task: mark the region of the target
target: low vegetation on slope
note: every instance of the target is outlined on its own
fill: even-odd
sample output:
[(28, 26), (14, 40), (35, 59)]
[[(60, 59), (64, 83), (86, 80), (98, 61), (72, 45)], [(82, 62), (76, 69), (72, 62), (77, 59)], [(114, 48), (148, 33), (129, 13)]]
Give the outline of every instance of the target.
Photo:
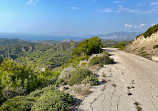
[(4, 102), (2, 106), (0, 108), (1, 111), (67, 111), (71, 105), (72, 106), (74, 104), (74, 100), (72, 96), (69, 95), (57, 90), (54, 86), (48, 86), (50, 87), (46, 87), (40, 90), (37, 90), (30, 93), (29, 95), (25, 96), (18, 96), (14, 98), (7, 100), (9, 101)]
[(38, 88), (49, 85), (54, 83), (56, 78), (57, 78), (59, 74), (60, 73), (47, 70), (40, 72), (36, 72), (32, 66), (30, 65), (25, 64), (21, 65), (22, 64), (17, 63), (9, 58), (5, 59), (4, 59), (0, 66), (0, 104), (7, 100), (8, 99), (18, 96), (23, 95), (29, 94), (32, 90), (33, 91)]
[(90, 83), (92, 85), (97, 85), (98, 83), (98, 79), (97, 78), (90, 70), (86, 69), (76, 69), (71, 75), (69, 80), (68, 83), (70, 85), (78, 84), (85, 83), (83, 84)]
[[(97, 76), (87, 69), (79, 67), (79, 61), (83, 60), (87, 60), (91, 55), (96, 54), (103, 52), (102, 48), (103, 46), (99, 38), (98, 37), (95, 37), (85, 40), (77, 45), (76, 43), (72, 42), (68, 42), (60, 44), (41, 44), (31, 43), (11, 45), (0, 46), (0, 89), (0, 110), (5, 111), (25, 111), (23, 110), (30, 111), (65, 111), (69, 110), (72, 105), (73, 107), (74, 101), (73, 97), (67, 94), (62, 91), (58, 90), (62, 85), (73, 85), (77, 84), (81, 84), (93, 86), (98, 84), (98, 80)], [(104, 54), (106, 55), (99, 58), (94, 58), (90, 60), (90, 65), (102, 64), (100, 65), (107, 64), (114, 62), (110, 59), (108, 54)], [(83, 87), (82, 90), (86, 95), (89, 90), (89, 86), (86, 90)]]
[(100, 39), (97, 37), (91, 37), (93, 38), (87, 39), (83, 41), (78, 44), (77, 48), (75, 48), (73, 52), (70, 60), (69, 61), (68, 65), (71, 65), (75, 67), (79, 64), (80, 61), (84, 60), (88, 60), (91, 55), (94, 54), (100, 53), (103, 52), (102, 47), (103, 49), (103, 44), (102, 44)]
[[(92, 37), (94, 38), (91, 38), (87, 40), (85, 40), (79, 43), (77, 47), (77, 48), (74, 49), (72, 57), (69, 62), (70, 63), (69, 65), (71, 64), (72, 65), (71, 63), (73, 63), (73, 66), (75, 65), (75, 66), (79, 64), (80, 61), (84, 61), (84, 60), (88, 62), (88, 58), (89, 60), (89, 66), (92, 66), (97, 65), (102, 66), (106, 64), (112, 64), (114, 62), (111, 58), (110, 60), (109, 54), (104, 51), (103, 51), (102, 47), (103, 49), (103, 45), (101, 40), (97, 37)], [(95, 54), (99, 54), (99, 57), (95, 57)], [(123, 43), (126, 44), (126, 42)], [(83, 62), (82, 66), (84, 64)]]
[(47, 67), (51, 69), (61, 66), (66, 63), (69, 59), (71, 55), (72, 51), (73, 51), (77, 44), (73, 42), (65, 42), (67, 43), (57, 44), (41, 44), (29, 43), (25, 44), (11, 45), (0, 46), (0, 57), (5, 58), (9, 56), (9, 57), (14, 59), (16, 61), (22, 63), (28, 63), (33, 64), (36, 68), (36, 66), (43, 67)]
[(107, 55), (103, 55), (105, 56), (98, 57), (94, 57), (90, 60), (89, 64), (90, 66), (97, 65), (101, 66), (109, 64), (113, 64), (114, 62), (114, 60), (113, 59), (109, 59), (111, 58)]
[(158, 23), (157, 25), (153, 25), (155, 26), (149, 28), (146, 32), (142, 34), (137, 36), (136, 38), (137, 38), (142, 35), (146, 38), (149, 37), (154, 33), (158, 31)]

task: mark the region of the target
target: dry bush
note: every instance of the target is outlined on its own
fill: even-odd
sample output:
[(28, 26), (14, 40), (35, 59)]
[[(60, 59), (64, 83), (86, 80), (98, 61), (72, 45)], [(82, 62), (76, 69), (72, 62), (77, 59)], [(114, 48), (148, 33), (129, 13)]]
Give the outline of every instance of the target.
[(84, 97), (82, 96), (86, 96), (90, 94), (91, 93), (90, 89), (91, 85), (90, 84), (86, 84), (88, 85), (84, 85), (79, 87), (74, 88), (75, 93), (78, 95)]
[(69, 81), (71, 75), (75, 70), (75, 68), (71, 67), (66, 67), (66, 69), (65, 67), (61, 73), (60, 72), (59, 79), (62, 79), (67, 82), (68, 81)]

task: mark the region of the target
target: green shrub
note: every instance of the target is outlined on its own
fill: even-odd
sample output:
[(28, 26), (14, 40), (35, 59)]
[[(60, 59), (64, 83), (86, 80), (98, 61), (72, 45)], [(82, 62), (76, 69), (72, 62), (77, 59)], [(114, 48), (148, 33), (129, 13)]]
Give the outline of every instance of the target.
[(72, 106), (74, 104), (74, 100), (73, 97), (58, 90), (57, 90), (55, 86), (52, 85), (44, 88), (43, 87), (40, 91), (39, 89), (32, 92), (29, 95), (25, 96), (17, 96), (11, 99), (9, 99), (1, 105), (0, 110), (1, 111), (34, 111), (67, 111), (71, 105)]
[(81, 65), (81, 67), (83, 67), (88, 63), (85, 62), (84, 61)]
[(55, 84), (58, 77), (60, 73), (61, 72), (54, 71), (47, 68), (46, 67), (45, 71), (41, 71), (37, 76), (41, 81), (41, 84), (47, 86), (51, 84)]
[(68, 82), (69, 85), (80, 84), (81, 84), (84, 79), (88, 76), (93, 75), (91, 71), (87, 69), (76, 69), (72, 74), (69, 81)]
[(0, 93), (4, 92), (3, 95), (4, 97), (8, 99), (14, 97), (18, 95), (23, 95), (24, 93), (28, 93), (34, 90), (42, 85), (40, 79), (38, 79), (37, 74), (31, 67), (25, 65), (21, 65), (16, 63), (8, 58), (9, 59), (4, 60), (1, 65), (0, 70), (0, 76), (1, 86), (3, 86), (3, 87)]
[(64, 94), (63, 92), (55, 90), (54, 91), (50, 90), (46, 92), (44, 92), (44, 93), (37, 101), (33, 106), (31, 109), (33, 110), (31, 111), (66, 111), (70, 108), (69, 107), (73, 105), (74, 101), (74, 99), (72, 98), (73, 97), (67, 94)]
[(79, 62), (84, 60), (88, 60), (90, 56), (87, 55), (83, 56), (78, 56), (80, 57), (74, 56), (70, 59), (68, 64), (66, 65), (69, 66), (76, 67), (79, 63)]
[(76, 56), (90, 55), (95, 54), (100, 52), (101, 54), (103, 45), (101, 42), (101, 40), (97, 37), (93, 37), (91, 38), (87, 40), (87, 39), (79, 43), (77, 48), (74, 50), (73, 55)]
[(55, 85), (57, 86), (66, 85), (68, 83), (62, 79), (58, 78), (56, 81)]
[(114, 62), (114, 60), (113, 59), (109, 59), (111, 58), (107, 55), (103, 55), (105, 56), (98, 57), (94, 57), (90, 60), (89, 65), (89, 66), (98, 65), (102, 66), (108, 64), (113, 64)]
[(37, 98), (41, 96), (44, 92), (45, 91), (41, 90), (38, 89), (34, 91), (29, 94), (29, 97), (37, 97)]
[(49, 70), (51, 69), (46, 68), (45, 71), (41, 71), (40, 76), (42, 78), (46, 78), (47, 80), (50, 79), (57, 78), (59, 76), (60, 72)]
[(94, 75), (89, 75), (91, 76), (87, 76), (82, 82), (84, 84), (90, 83), (92, 85), (98, 85), (99, 82), (97, 77)]
[(149, 58), (149, 54), (143, 51), (141, 51), (137, 54), (146, 58)]
[(56, 90), (56, 89), (55, 85), (50, 85), (50, 86), (42, 88), (43, 89), (38, 89), (32, 92), (27, 96), (32, 97), (38, 98), (42, 96), (45, 92), (52, 91)]
[(124, 41), (121, 41), (120, 43), (114, 46), (114, 48), (119, 48), (119, 50), (124, 50), (124, 49), (126, 46)]
[(0, 111), (30, 111), (31, 109), (31, 108), (35, 102), (35, 98), (28, 97), (22, 96), (17, 96), (17, 97), (10, 99), (3, 103), (0, 108)]
[(69, 66), (71, 66), (76, 67), (79, 63), (79, 62), (84, 60), (88, 60), (89, 57), (93, 54), (102, 53), (103, 44), (102, 44), (100, 39), (97, 37), (93, 37), (89, 39), (87, 39), (83, 41), (78, 44), (77, 48), (75, 48), (72, 54), (71, 58), (67, 64), (66, 63), (66, 67)]
[(104, 51), (100, 54), (108, 54), (106, 53), (108, 52)]
[(88, 65), (89, 63), (89, 66), (92, 66), (100, 63), (101, 59), (100, 61), (101, 57), (94, 57), (89, 61)]

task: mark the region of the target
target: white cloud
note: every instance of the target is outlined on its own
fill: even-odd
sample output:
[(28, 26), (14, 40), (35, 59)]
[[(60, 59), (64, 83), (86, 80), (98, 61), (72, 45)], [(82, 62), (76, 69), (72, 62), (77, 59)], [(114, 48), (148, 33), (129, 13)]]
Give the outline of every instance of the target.
[(80, 8), (78, 7), (73, 7), (70, 9), (77, 10)]
[(133, 25), (127, 24), (125, 24), (125, 28), (129, 28), (133, 27)]
[(124, 1), (113, 1), (113, 3), (119, 4), (124, 3), (126, 2)]
[(146, 24), (140, 24), (140, 26), (138, 27), (142, 28), (146, 26)]
[(129, 13), (142, 14), (149, 14), (153, 11), (149, 10), (151, 11), (147, 11), (136, 9), (134, 9), (126, 8), (122, 6), (118, 6), (117, 12), (125, 12)]
[(158, 9), (156, 8), (149, 10), (145, 10), (135, 9), (127, 8), (121, 5), (118, 5), (118, 7), (114, 9), (110, 8), (107, 8), (104, 10), (101, 11), (105, 13), (107, 12), (111, 12), (122, 13), (128, 13), (141, 14), (150, 14), (155, 13), (153, 14), (158, 14)]
[(153, 6), (158, 5), (158, 2), (150, 2), (150, 6), (151, 5)]
[(34, 5), (37, 5), (38, 4), (38, 0), (29, 0), (25, 3), (28, 5), (32, 5), (30, 4)]
[(124, 27), (127, 28), (131, 28), (138, 29), (143, 28), (147, 25), (145, 24), (135, 25), (129, 24), (125, 24)]

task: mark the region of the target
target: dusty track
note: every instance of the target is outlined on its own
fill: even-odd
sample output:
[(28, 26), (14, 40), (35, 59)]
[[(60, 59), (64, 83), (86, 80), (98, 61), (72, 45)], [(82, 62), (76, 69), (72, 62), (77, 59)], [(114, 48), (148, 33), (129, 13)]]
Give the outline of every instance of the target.
[[(91, 89), (94, 92), (87, 97), (85, 99), (80, 106), (80, 110), (89, 111), (158, 111), (158, 63), (157, 63), (135, 55), (126, 53), (121, 51), (117, 51), (116, 49), (108, 48), (107, 47), (106, 51), (112, 54), (114, 54), (110, 57), (115, 59), (114, 60), (118, 63), (111, 65), (107, 65), (98, 72), (99, 77), (110, 81)], [(101, 77), (104, 73), (105, 77)]]

